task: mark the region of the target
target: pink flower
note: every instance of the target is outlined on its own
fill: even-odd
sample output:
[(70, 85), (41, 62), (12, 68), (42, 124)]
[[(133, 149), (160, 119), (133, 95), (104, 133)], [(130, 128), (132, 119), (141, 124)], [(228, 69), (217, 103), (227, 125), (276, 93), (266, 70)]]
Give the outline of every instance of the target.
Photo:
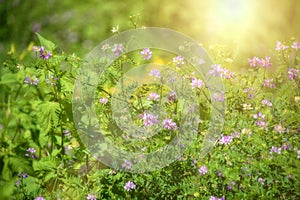
[(278, 132), (279, 133), (284, 133), (285, 132), (285, 128), (280, 124), (278, 124), (274, 126), (274, 131)]
[(199, 88), (203, 87), (205, 85), (203, 81), (199, 79), (193, 78), (192, 81), (191, 86), (192, 84), (192, 89)]
[(263, 100), (262, 101), (262, 105), (265, 105), (269, 107), (272, 107), (272, 104), (269, 100), (265, 99)]
[(114, 44), (114, 48), (112, 50), (116, 57), (117, 56), (118, 56), (122, 54), (123, 52), (123, 45), (121, 44)]
[(296, 50), (299, 50), (300, 48), (300, 42), (294, 42), (291, 47), (292, 48)]
[(272, 146), (270, 150), (271, 155), (273, 152), (279, 154), (281, 154), (281, 148), (274, 146)]
[(159, 117), (151, 114), (147, 114), (149, 113), (144, 112), (142, 117), (143, 121), (143, 125), (146, 127), (152, 126), (158, 123), (159, 122), (158, 118)]
[(146, 49), (142, 49), (144, 50), (139, 53), (142, 55), (142, 56), (144, 60), (148, 60), (151, 59), (152, 55), (152, 53), (150, 49), (148, 48), (144, 48)]
[(100, 98), (99, 101), (101, 104), (107, 104), (108, 100), (107, 98), (103, 97), (104, 98)]
[(299, 72), (299, 70), (294, 68), (289, 68), (288, 71), (288, 78), (291, 80), (295, 80), (296, 77), (297, 79)]
[(176, 123), (171, 120), (173, 119), (166, 119), (163, 121), (163, 125), (164, 129), (172, 130), (176, 130), (178, 128)]
[(127, 182), (126, 183), (124, 187), (125, 190), (130, 191), (136, 188), (136, 185), (133, 183), (135, 182), (129, 181)]
[(224, 92), (220, 92), (222, 93), (214, 93), (212, 99), (213, 97), (213, 101), (218, 102), (223, 102), (225, 100), (225, 96)]
[(179, 55), (179, 56), (174, 57), (173, 59), (173, 63), (177, 65), (176, 66), (177, 68), (183, 66), (185, 64), (184, 57)]
[(149, 100), (158, 101), (160, 96), (156, 93), (150, 93), (147, 99)]
[(277, 51), (284, 50), (288, 49), (290, 47), (288, 46), (283, 45), (280, 41), (277, 41), (276, 46), (276, 48), (275, 48)]
[(255, 56), (256, 57), (251, 58), (253, 59), (248, 59), (248, 61), (251, 67), (257, 67), (260, 62), (260, 59), (259, 58)]
[(262, 67), (269, 68), (272, 64), (270, 61), (270, 57), (265, 57), (265, 59), (263, 59), (259, 60), (259, 62)]
[(273, 79), (265, 79), (264, 82), (264, 87), (274, 88), (275, 86), (274, 82), (273, 84)]
[(219, 144), (225, 144), (226, 145), (232, 142), (233, 137), (231, 136), (221, 136), (223, 137), (219, 140)]
[(198, 169), (200, 176), (201, 176), (209, 172), (208, 171), (208, 170), (206, 166), (204, 165), (202, 166), (201, 166), (199, 170)]
[(154, 78), (155, 81), (157, 77), (159, 79), (161, 77), (160, 72), (158, 69), (152, 69), (149, 74), (149, 76), (153, 76)]
[(88, 194), (87, 197), (88, 200), (97, 200), (95, 196), (90, 194)]
[(46, 51), (44, 46), (41, 46), (39, 50), (40, 56), (40, 58), (44, 59), (42, 60), (47, 60), (52, 56), (51, 52), (47, 51)]
[(210, 67), (213, 68), (209, 71), (209, 75), (210, 74), (213, 76), (221, 76), (222, 71), (223, 73), (223, 67), (222, 69), (221, 65), (217, 64), (215, 64)]

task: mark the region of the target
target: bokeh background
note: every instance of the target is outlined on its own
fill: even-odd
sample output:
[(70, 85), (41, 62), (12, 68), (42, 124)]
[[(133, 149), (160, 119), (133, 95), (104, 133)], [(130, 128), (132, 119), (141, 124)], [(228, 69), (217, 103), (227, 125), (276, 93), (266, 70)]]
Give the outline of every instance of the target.
[(164, 27), (179, 31), (193, 38), (206, 46), (219, 44), (238, 49), (238, 57), (242, 59), (256, 55), (264, 56), (269, 53), (269, 49), (275, 49), (276, 40), (287, 41), (294, 37), (299, 40), (300, 32), (300, 0), (287, 0), (283, 1), (269, 0), (158, 0), (91, 0), (87, 1), (73, 0), (0, 0), (0, 52), (2, 60), (11, 44), (15, 44), (17, 50), (24, 48), (32, 41), (38, 41), (34, 32), (38, 32), (45, 37), (53, 41), (64, 51), (83, 56), (99, 43), (112, 35), (111, 29), (119, 25), (119, 31), (123, 31), (137, 27)]

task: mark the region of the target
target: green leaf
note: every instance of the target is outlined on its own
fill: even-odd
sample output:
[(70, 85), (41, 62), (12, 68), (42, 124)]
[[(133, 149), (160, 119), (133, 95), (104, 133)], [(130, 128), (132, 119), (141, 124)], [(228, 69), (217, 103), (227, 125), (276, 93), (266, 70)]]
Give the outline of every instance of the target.
[(47, 51), (48, 50), (53, 51), (56, 47), (56, 46), (52, 41), (48, 40), (43, 37), (38, 33), (36, 31), (36, 35), (37, 35), (40, 42), (40, 45), (45, 47)]

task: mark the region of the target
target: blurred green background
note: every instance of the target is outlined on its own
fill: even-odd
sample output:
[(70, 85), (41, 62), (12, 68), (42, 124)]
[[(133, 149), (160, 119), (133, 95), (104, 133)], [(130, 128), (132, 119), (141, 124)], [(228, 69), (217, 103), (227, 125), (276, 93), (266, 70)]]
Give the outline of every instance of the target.
[(26, 47), (30, 41), (37, 41), (34, 32), (38, 32), (45, 37), (55, 42), (63, 51), (83, 56), (102, 41), (112, 35), (111, 29), (118, 25), (121, 32), (135, 27), (133, 23), (138, 27), (144, 26), (149, 27), (165, 27), (179, 31), (193, 38), (206, 46), (213, 44), (219, 44), (231, 46), (239, 49), (239, 55), (249, 57), (255, 55), (267, 55), (270, 48), (274, 49), (277, 40), (288, 41), (292, 37), (300, 40), (300, 0), (292, 0), (278, 1), (272, 0), (168, 0), (92, 0), (88, 1), (70, 0), (0, 0), (0, 54), (4, 57), (11, 43), (15, 44), (18, 51)]

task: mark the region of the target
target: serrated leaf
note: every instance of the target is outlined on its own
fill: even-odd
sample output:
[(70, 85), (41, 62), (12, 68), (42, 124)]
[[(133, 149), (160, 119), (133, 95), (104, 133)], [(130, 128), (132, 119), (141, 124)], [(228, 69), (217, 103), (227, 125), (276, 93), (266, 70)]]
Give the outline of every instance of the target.
[(38, 33), (36, 31), (36, 35), (37, 35), (40, 42), (40, 45), (45, 47), (47, 51), (48, 50), (53, 51), (56, 47), (56, 46), (52, 41), (48, 40), (43, 37)]

